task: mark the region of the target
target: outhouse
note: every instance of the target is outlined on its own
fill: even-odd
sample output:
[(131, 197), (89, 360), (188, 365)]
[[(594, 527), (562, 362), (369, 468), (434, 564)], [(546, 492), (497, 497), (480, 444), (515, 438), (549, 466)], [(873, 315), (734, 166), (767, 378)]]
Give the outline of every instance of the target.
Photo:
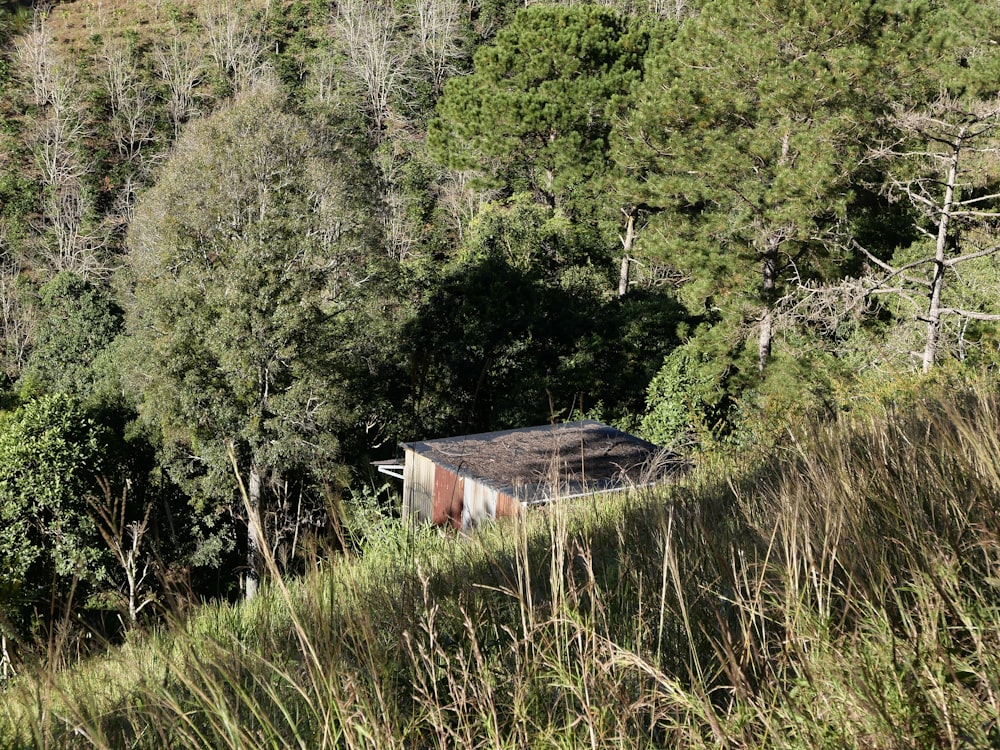
[(468, 529), (488, 519), (513, 516), (526, 507), (561, 499), (636, 487), (660, 481), (672, 466), (660, 449), (644, 440), (594, 420), (573, 422), (413, 442), (403, 444), (404, 463), (382, 462), (378, 470), (403, 479), (402, 516), (413, 520)]

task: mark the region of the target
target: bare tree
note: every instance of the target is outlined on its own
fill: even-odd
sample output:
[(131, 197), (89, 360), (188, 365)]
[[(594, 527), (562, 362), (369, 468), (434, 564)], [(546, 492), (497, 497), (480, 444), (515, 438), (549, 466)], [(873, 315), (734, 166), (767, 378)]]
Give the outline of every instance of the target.
[(155, 47), (153, 52), (157, 65), (158, 75), (167, 87), (168, 96), (167, 110), (176, 138), (182, 126), (193, 112), (196, 89), (205, 71), (203, 54), (192, 41), (184, 39), (175, 34), (170, 36), (170, 40)]
[(131, 161), (138, 157), (143, 146), (153, 140), (154, 130), (154, 98), (151, 89), (144, 79), (139, 69), (134, 51), (124, 40), (109, 34), (104, 34), (97, 54), (102, 84), (109, 99), (111, 110), (111, 131), (120, 154)]
[(382, 216), (381, 221), (385, 248), (389, 256), (397, 262), (403, 262), (411, 256), (418, 231), (408, 213), (410, 202), (400, 185), (402, 180), (404, 161), (397, 155), (387, 150), (375, 153), (373, 160), (380, 176)]
[(13, 661), (9, 651), (7, 637), (5, 633), (0, 632), (0, 684), (16, 676), (16, 672), (14, 668)]
[(441, 184), (439, 198), (442, 205), (447, 212), (454, 230), (460, 241), (464, 238), (465, 230), (483, 205), (491, 200), (497, 195), (498, 191), (479, 192), (473, 186), (477, 174), (471, 171), (450, 170), (445, 174)]
[(54, 82), (48, 105), (40, 116), (33, 121), (36, 140), (35, 155), (43, 183), (48, 186), (69, 184), (79, 179), (86, 169), (76, 156), (75, 150), (86, 133), (83, 117), (83, 102), (78, 93), (76, 76), (70, 71), (60, 71)]
[(23, 77), (29, 85), (31, 94), (30, 99), (35, 106), (43, 106), (49, 103), (54, 83), (53, 78), (55, 74), (55, 53), (47, 23), (47, 12), (37, 7), (33, 17), (31, 28), (17, 39), (14, 46), (14, 60)]
[(0, 370), (12, 380), (17, 378), (27, 359), (30, 343), (34, 335), (35, 320), (33, 312), (23, 301), (18, 291), (18, 279), (21, 273), (21, 267), (7, 248), (3, 227), (0, 225)]
[(31, 29), (15, 42), (14, 60), (16, 69), (29, 92), (30, 101), (41, 111), (33, 119), (36, 141), (36, 158), (45, 185), (51, 185), (72, 179), (77, 175), (78, 165), (73, 164), (72, 147), (84, 135), (83, 108), (76, 74), (72, 67), (59, 57), (49, 31), (45, 12), (36, 11)]
[(226, 76), (236, 91), (243, 91), (257, 80), (263, 67), (265, 44), (259, 24), (252, 23), (245, 5), (235, 0), (220, 0), (216, 2), (198, 6), (200, 20), (205, 30), (207, 46), (209, 56)]
[(462, 37), (463, 19), (465, 11), (464, 3), (460, 0), (414, 0), (411, 10), (413, 32), (421, 67), (430, 79), (435, 95), (439, 95), (447, 78), (458, 71), (457, 62), (466, 56)]
[(344, 0), (338, 4), (332, 32), (345, 53), (347, 71), (361, 89), (365, 102), (365, 107), (375, 138), (381, 138), (387, 124), (394, 118), (393, 103), (406, 83), (411, 54), (409, 45), (397, 35), (400, 19), (394, 4), (385, 0)]
[(58, 55), (43, 13), (38, 12), (29, 33), (15, 44), (15, 66), (37, 110), (27, 121), (27, 132), (43, 191), (41, 214), (35, 228), (42, 239), (40, 247), (41, 258), (54, 270), (71, 270), (86, 276), (106, 271), (98, 256), (104, 243), (94, 218), (94, 207), (85, 183), (89, 168), (83, 149), (88, 134), (85, 98), (74, 65)]
[[(898, 110), (892, 120), (901, 136), (898, 141), (881, 149), (877, 155), (887, 166), (886, 192), (890, 199), (908, 201), (917, 216), (913, 227), (924, 238), (890, 263), (880, 259), (867, 249), (857, 245), (877, 271), (873, 274), (871, 293), (892, 293), (912, 307), (916, 319), (925, 325), (924, 346), (920, 356), (923, 372), (929, 372), (938, 357), (944, 321), (950, 316), (962, 321), (960, 328), (963, 332), (970, 321), (1000, 321), (1000, 314), (988, 310), (997, 306), (995, 273), (988, 273), (985, 288), (963, 296), (962, 288), (974, 281), (973, 266), (1000, 254), (1000, 244), (996, 240), (1000, 218), (1000, 101), (965, 102), (942, 93), (931, 106), (918, 110)], [(959, 274), (959, 266), (968, 270)], [(973, 303), (965, 307), (964, 299)]]
[(127, 521), (127, 485), (119, 497), (115, 497), (109, 481), (103, 476), (97, 478), (103, 494), (103, 502), (91, 499), (91, 506), (95, 513), (99, 532), (113, 555), (123, 575), (120, 608), (128, 619), (123, 625), (134, 628), (142, 611), (158, 600), (150, 586), (152, 571), (152, 559), (144, 548), (152, 506), (148, 504), (140, 521)]
[[(598, 0), (598, 4), (614, 9), (624, 16), (641, 16), (650, 14), (662, 18), (678, 20), (688, 14), (687, 0)], [(571, 0), (570, 4), (585, 4), (584, 0)], [(543, 0), (531, 0), (533, 4)]]

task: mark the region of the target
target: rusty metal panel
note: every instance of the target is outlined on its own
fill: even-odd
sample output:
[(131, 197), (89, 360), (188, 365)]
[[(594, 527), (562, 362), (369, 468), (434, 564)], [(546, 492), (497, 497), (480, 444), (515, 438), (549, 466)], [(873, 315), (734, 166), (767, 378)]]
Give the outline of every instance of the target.
[(464, 480), (452, 471), (439, 465), (435, 467), (434, 480), (434, 494), (432, 523), (439, 525), (449, 524), (456, 528), (462, 528), (462, 510), (464, 499)]
[(481, 483), (467, 478), (465, 484), (464, 501), (462, 513), (462, 529), (468, 529), (480, 525), (483, 521), (495, 518), (497, 503), (497, 491)]
[(402, 514), (404, 518), (410, 518), (414, 522), (418, 522), (431, 520), (433, 515), (433, 499), (435, 466), (431, 460), (407, 449), (405, 457)]
[(497, 494), (495, 517), (499, 518), (512, 517), (519, 515), (522, 508), (522, 503), (515, 498), (506, 493), (501, 492)]

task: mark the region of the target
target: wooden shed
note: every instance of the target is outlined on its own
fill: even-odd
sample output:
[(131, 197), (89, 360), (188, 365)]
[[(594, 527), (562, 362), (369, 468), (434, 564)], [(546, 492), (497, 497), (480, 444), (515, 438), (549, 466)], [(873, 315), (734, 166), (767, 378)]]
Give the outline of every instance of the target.
[(403, 444), (404, 464), (380, 465), (380, 471), (403, 479), (402, 516), (466, 530), (488, 519), (516, 515), (522, 508), (560, 498), (575, 497), (649, 484), (661, 480), (669, 468), (661, 450), (652, 444), (594, 420), (574, 422), (422, 441)]

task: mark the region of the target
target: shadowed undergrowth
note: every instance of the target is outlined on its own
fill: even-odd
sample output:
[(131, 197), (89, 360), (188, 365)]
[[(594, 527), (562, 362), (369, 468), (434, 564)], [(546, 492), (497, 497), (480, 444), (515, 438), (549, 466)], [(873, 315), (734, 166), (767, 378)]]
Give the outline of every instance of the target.
[(275, 582), (247, 606), (208, 606), (159, 633), (137, 636), (107, 656), (56, 674), (26, 672), (6, 686), (0, 717), (0, 745), (29, 747), (464, 747), (1000, 747), (1000, 396), (995, 385), (982, 384), (954, 392), (935, 389), (901, 409), (804, 429), (765, 457), (708, 460), (683, 484), (651, 492), (559, 504), (516, 523), (498, 524), (469, 540), (401, 529), (368, 550), (362, 560), (321, 562), (303, 580)]

